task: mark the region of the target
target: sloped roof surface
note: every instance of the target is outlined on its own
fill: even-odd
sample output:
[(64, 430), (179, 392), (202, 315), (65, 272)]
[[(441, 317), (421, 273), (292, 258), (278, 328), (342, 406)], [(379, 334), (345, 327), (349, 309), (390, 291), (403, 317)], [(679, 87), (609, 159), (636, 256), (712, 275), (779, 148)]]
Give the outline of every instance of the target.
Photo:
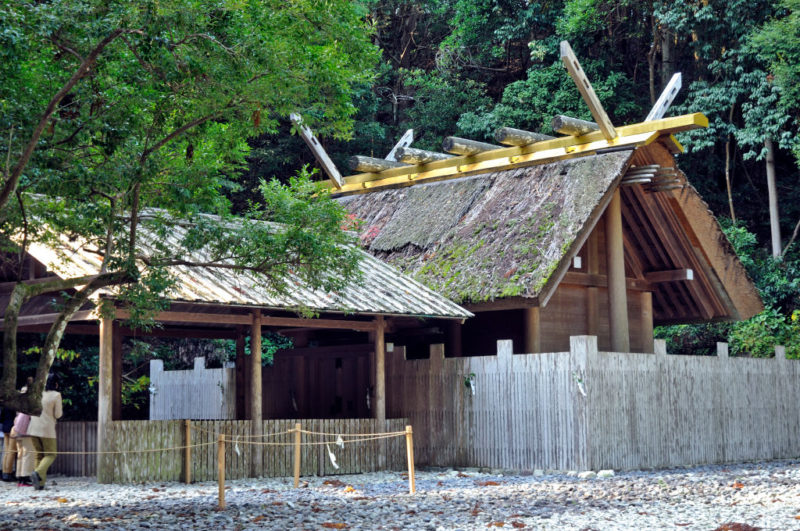
[(632, 152), (621, 151), (496, 172), (466, 178), (339, 198), (348, 210), (365, 221), (360, 238), (374, 255), (393, 264), (434, 290), (455, 301), (474, 302), (510, 296), (534, 297), (539, 295), (576, 241), (584, 232), (588, 221), (628, 166)]
[[(197, 302), (279, 309), (308, 308), (320, 312), (351, 313), (466, 318), (472, 314), (368, 253), (364, 253), (359, 266), (363, 274), (362, 284), (352, 284), (339, 293), (328, 293), (312, 289), (293, 275), (286, 279), (287, 295), (276, 294), (258, 273), (208, 267), (194, 267), (176, 266), (169, 269), (178, 278), (175, 290), (165, 296), (174, 302)], [(75, 241), (63, 238), (60, 246), (31, 245), (29, 251), (32, 256), (61, 277), (71, 277), (96, 274), (101, 266), (101, 257)], [(187, 231), (186, 225), (176, 224), (165, 243), (178, 245)], [(140, 226), (140, 238), (143, 243), (156, 237), (144, 224)]]

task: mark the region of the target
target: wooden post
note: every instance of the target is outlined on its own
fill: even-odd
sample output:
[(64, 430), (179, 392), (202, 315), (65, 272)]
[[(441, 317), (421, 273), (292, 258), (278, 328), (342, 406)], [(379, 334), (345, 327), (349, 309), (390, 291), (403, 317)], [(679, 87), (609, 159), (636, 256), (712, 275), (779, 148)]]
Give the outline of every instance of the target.
[(608, 286), (610, 338), (611, 350), (615, 352), (630, 352), (630, 345), (625, 272), (621, 212), (621, 203), (620, 190), (616, 189), (604, 215), (606, 231), (606, 250), (608, 266)]
[(187, 419), (184, 421), (185, 433), (185, 446), (186, 446), (184, 454), (185, 466), (185, 474), (184, 479), (186, 484), (191, 484), (191, 468), (192, 464), (191, 455), (191, 420)]
[(296, 422), (294, 430), (295, 432), (294, 457), (294, 465), (293, 469), (294, 475), (294, 487), (297, 488), (299, 484), (301, 461), (301, 424)]
[[(598, 294), (598, 288), (593, 286), (587, 287), (587, 335), (599, 336), (599, 317)], [(598, 233), (597, 225), (590, 235), (587, 241), (586, 266), (589, 274), (599, 274)]]
[[(261, 330), (261, 313), (259, 309), (253, 312), (252, 319), (250, 349), (251, 353), (250, 376), (250, 385), (251, 433), (255, 442), (258, 442), (263, 430), (262, 399)], [(260, 446), (256, 446), (251, 453), (252, 457), (252, 477), (259, 477), (263, 469), (263, 452)]]
[(407, 451), (408, 474), (409, 484), (409, 492), (414, 495), (415, 491), (415, 473), (414, 460), (413, 437), (412, 426), (409, 425), (405, 427), (405, 431)]
[(652, 292), (644, 291), (641, 294), (641, 324), (643, 349), (645, 353), (650, 353), (654, 352), (653, 315), (652, 306)]
[(386, 414), (385, 407), (386, 403), (385, 390), (385, 321), (383, 315), (378, 315), (375, 320), (377, 325), (375, 335), (375, 391), (374, 418), (379, 421), (379, 426), (382, 426), (386, 418)]
[(247, 378), (248, 371), (247, 362), (247, 358), (245, 355), (245, 336), (243, 330), (237, 326), (237, 333), (235, 341), (235, 347), (236, 355), (235, 362), (236, 366), (235, 370), (236, 378), (236, 416), (237, 420), (245, 420), (250, 418), (249, 414), (248, 397), (249, 384)]
[(112, 418), (112, 384), (113, 376), (112, 372), (113, 366), (113, 319), (102, 317), (100, 321), (99, 342), (98, 405), (97, 440), (97, 473), (98, 483), (110, 483), (114, 477), (107, 454), (102, 453), (110, 450), (109, 440)]
[(225, 509), (225, 440), (223, 434), (219, 434), (218, 437), (217, 460), (218, 470), (218, 505), (219, 509)]
[(463, 353), (462, 344), (462, 322), (455, 320), (451, 320), (448, 324), (448, 338), (447, 345), (449, 357), (462, 357)]
[(540, 312), (539, 306), (529, 307), (524, 309), (524, 315), (525, 319), (524, 328), (524, 339), (525, 343), (524, 348), (525, 353), (537, 353), (541, 352)]
[(113, 327), (112, 358), (112, 388), (111, 392), (112, 408), (112, 420), (122, 420), (121, 409), (122, 381), (122, 337), (119, 322), (115, 321), (112, 326)]

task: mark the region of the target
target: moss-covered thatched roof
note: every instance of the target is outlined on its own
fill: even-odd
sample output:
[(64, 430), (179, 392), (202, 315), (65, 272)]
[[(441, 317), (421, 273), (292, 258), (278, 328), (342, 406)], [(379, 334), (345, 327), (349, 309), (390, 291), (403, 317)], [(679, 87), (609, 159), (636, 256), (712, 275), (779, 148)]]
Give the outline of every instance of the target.
[(476, 302), (514, 296), (537, 297), (549, 284), (554, 273), (565, 268), (592, 226), (591, 218), (599, 212), (629, 164), (631, 151), (621, 151), (508, 170), (461, 179), (340, 198), (346, 208), (364, 221), (360, 237), (371, 253), (391, 263), (434, 290), (457, 302)]

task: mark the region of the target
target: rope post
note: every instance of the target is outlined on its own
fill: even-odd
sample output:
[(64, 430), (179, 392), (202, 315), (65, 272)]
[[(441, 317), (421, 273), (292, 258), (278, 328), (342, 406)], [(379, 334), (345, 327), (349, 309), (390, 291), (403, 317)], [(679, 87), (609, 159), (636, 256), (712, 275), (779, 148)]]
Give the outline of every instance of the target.
[(299, 485), (300, 471), (301, 459), (301, 424), (296, 422), (294, 430), (295, 431), (294, 454), (294, 488), (297, 488)]
[(185, 467), (185, 474), (184, 479), (186, 484), (191, 484), (191, 420), (187, 419), (184, 421), (185, 435), (185, 449), (184, 453)]
[(405, 431), (407, 451), (408, 470), (409, 488), (410, 494), (414, 494), (416, 490), (415, 487), (415, 475), (414, 460), (413, 437), (412, 426), (409, 425), (405, 427)]
[(225, 485), (225, 440), (223, 434), (218, 434), (218, 447), (217, 451), (218, 469), (218, 509), (225, 509), (225, 491), (224, 493)]

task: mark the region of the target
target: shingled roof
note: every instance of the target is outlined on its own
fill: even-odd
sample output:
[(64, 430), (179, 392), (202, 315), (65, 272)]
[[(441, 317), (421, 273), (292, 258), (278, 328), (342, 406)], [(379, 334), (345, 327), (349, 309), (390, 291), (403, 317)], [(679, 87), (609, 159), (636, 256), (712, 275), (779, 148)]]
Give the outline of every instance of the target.
[[(358, 282), (353, 282), (337, 293), (329, 293), (319, 289), (314, 289), (296, 275), (290, 274), (282, 280), (286, 288), (284, 293), (277, 293), (259, 273), (201, 266), (170, 266), (169, 270), (176, 280), (175, 288), (164, 296), (172, 302), (209, 304), (282, 310), (309, 309), (315, 312), (385, 315), (465, 319), (472, 314), (387, 264), (365, 252), (358, 266), (363, 276)], [(67, 278), (96, 274), (100, 269), (102, 262), (101, 256), (79, 241), (63, 237), (59, 243), (34, 243), (29, 246), (29, 254), (57, 275)], [(138, 229), (143, 253), (148, 254), (154, 250), (149, 243), (164, 237), (143, 222)], [(188, 229), (188, 224), (176, 222), (162, 244), (178, 248)], [(206, 262), (201, 249), (192, 257), (199, 262)]]

